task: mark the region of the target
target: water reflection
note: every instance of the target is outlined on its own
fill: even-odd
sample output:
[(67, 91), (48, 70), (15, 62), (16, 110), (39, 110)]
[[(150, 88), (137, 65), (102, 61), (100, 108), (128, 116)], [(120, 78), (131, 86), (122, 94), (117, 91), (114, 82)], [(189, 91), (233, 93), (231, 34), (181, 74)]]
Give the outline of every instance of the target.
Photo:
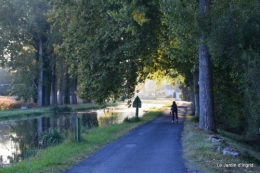
[(97, 113), (95, 112), (92, 112), (88, 113), (83, 113), (81, 116), (82, 122), (82, 126), (86, 128), (98, 127), (99, 125), (98, 119), (97, 117)]
[(20, 161), (23, 159), (35, 154), (34, 150), (35, 151), (39, 149), (44, 149), (45, 145), (44, 146), (43, 140), (41, 134), (49, 129), (57, 129), (63, 133), (74, 132), (75, 126), (75, 117), (80, 117), (82, 129), (87, 129), (95, 127), (105, 126), (113, 124), (122, 123), (125, 118), (129, 116), (129, 111), (125, 111), (111, 110), (107, 111), (101, 110), (93, 112), (88, 112), (65, 114), (53, 115), (23, 120), (0, 122), (0, 164), (9, 164)]
[(107, 111), (106, 115), (100, 117), (99, 120), (100, 126), (106, 126), (111, 124), (115, 124), (119, 123), (119, 115), (118, 113), (108, 112)]

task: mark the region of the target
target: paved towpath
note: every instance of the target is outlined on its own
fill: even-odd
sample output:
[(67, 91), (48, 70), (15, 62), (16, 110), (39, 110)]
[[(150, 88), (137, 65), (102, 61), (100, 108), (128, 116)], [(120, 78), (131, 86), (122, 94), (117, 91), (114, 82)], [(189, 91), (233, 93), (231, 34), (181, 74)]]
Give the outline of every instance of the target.
[(180, 115), (186, 113), (186, 107), (180, 106), (179, 111), (179, 123), (171, 123), (171, 116), (169, 115), (169, 111), (165, 112), (160, 116), (152, 121), (133, 130), (123, 137), (99, 150), (96, 154), (84, 160), (70, 169), (65, 171), (64, 173), (183, 173), (190, 172), (185, 166), (186, 160), (181, 156), (183, 155), (181, 142), (181, 138), (184, 124), (184, 116)]

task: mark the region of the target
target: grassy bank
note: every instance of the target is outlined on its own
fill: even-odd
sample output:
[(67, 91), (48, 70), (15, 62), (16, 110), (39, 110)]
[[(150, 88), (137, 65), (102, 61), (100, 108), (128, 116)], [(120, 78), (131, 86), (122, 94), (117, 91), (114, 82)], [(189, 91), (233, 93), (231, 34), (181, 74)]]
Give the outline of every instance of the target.
[[(188, 167), (194, 170), (204, 170), (204, 172), (213, 173), (221, 173), (226, 172), (231, 173), (235, 172), (237, 173), (260, 172), (260, 158), (259, 149), (239, 142), (239, 137), (228, 133), (223, 131), (219, 131), (217, 135), (207, 131), (203, 131), (198, 128), (198, 123), (195, 119), (190, 116), (187, 116), (184, 129), (183, 145), (184, 149), (184, 155), (187, 160), (189, 160)], [(223, 155), (221, 151), (216, 151), (219, 146), (223, 147), (230, 146), (237, 150), (240, 156), (236, 157), (229, 155)], [(213, 142), (208, 138), (213, 135), (224, 139), (224, 142)]]
[(0, 169), (0, 173), (41, 173), (48, 172), (57, 173), (70, 167), (79, 161), (93, 154), (99, 149), (105, 145), (121, 137), (128, 132), (134, 128), (151, 120), (158, 116), (162, 110), (153, 109), (147, 113), (138, 121), (130, 120), (124, 123), (105, 127), (95, 128), (88, 130), (83, 130), (82, 137), (82, 142), (78, 143), (74, 141), (74, 137), (72, 135), (67, 137), (67, 139), (61, 144), (55, 147), (49, 148), (38, 152), (35, 157), (32, 157), (27, 160), (25, 160), (10, 167), (7, 167)]
[[(27, 110), (15, 109), (1, 110), (0, 113), (0, 118), (8, 118), (21, 117), (23, 116), (28, 117), (26, 116), (42, 115), (48, 113), (52, 113), (52, 106), (47, 106), (45, 107), (34, 107), (30, 109)], [(64, 108), (62, 107), (67, 107), (73, 112), (90, 110), (95, 109), (101, 109), (101, 106), (98, 105), (93, 103), (90, 103), (86, 104), (68, 105), (62, 105), (58, 107)], [(121, 103), (109, 103), (108, 106), (116, 106)]]
[[(15, 108), (1, 109), (0, 110), (0, 119), (13, 118), (18, 118), (32, 116), (36, 116), (51, 113), (53, 112), (53, 106), (33, 107), (31, 109), (25, 110), (21, 110), (21, 103), (10, 97), (4, 97), (4, 99), (0, 97), (0, 107), (2, 102), (6, 104), (5, 101), (9, 103), (8, 105), (10, 106), (12, 104), (17, 106)], [(86, 104), (66, 105), (59, 105), (58, 107), (62, 108), (67, 107), (73, 112), (87, 111), (88, 110), (102, 109), (103, 107), (94, 103), (84, 103)], [(161, 104), (170, 105), (172, 101), (166, 100), (142, 100), (143, 105), (144, 104)], [(112, 107), (121, 105), (126, 106), (126, 103), (122, 102), (118, 102), (114, 103), (112, 102), (107, 104), (107, 107)]]

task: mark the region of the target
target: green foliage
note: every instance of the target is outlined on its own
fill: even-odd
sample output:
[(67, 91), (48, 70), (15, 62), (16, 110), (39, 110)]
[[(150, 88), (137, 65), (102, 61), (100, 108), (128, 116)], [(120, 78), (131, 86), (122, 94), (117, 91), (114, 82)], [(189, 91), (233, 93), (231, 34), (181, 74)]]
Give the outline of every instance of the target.
[[(47, 42), (50, 35), (49, 28), (50, 30), (50, 25), (47, 21), (46, 12), (49, 7), (47, 1), (39, 0), (32, 0), (24, 2), (17, 0), (13, 0), (7, 1), (1, 0), (0, 15), (0, 33), (1, 37), (0, 50), (0, 56), (1, 66), (6, 66), (10, 68), (14, 73), (14, 79), (12, 83), (13, 86), (11, 90), (12, 94), (18, 95), (18, 99), (22, 99), (26, 101), (30, 98), (37, 98), (36, 94), (36, 90), (38, 87), (38, 75), (41, 68), (38, 68), (43, 65), (45, 72), (45, 79), (48, 79), (47, 75), (50, 71), (48, 68), (50, 59), (48, 58), (50, 55), (50, 47), (53, 47)], [(41, 39), (43, 42), (43, 54), (44, 60), (42, 65), (38, 58), (40, 48), (39, 43)], [(46, 87), (47, 82), (43, 83)], [(19, 85), (19, 87), (15, 86)]]
[(245, 72), (242, 78), (242, 81), (244, 81), (246, 85), (244, 86), (243, 91), (244, 98), (243, 102), (244, 104), (244, 108), (242, 112), (244, 116), (243, 117), (246, 123), (244, 134), (248, 139), (256, 138), (255, 137), (255, 133), (259, 133), (260, 123), (260, 89), (259, 91), (260, 85), (260, 81), (259, 83), (260, 77), (260, 69), (259, 71), (260, 63), (260, 58), (258, 50), (257, 53), (251, 53), (248, 55), (249, 59), (248, 57), (247, 67), (245, 68)]
[(212, 1), (211, 9), (206, 21), (200, 19), (198, 10), (199, 6), (197, 1), (178, 1), (172, 0), (168, 1), (161, 1), (161, 9), (163, 13), (163, 21), (167, 28), (167, 36), (161, 40), (163, 53), (167, 55), (162, 59), (166, 62), (170, 63), (172, 68), (176, 69), (176, 74), (184, 76), (183, 82), (191, 88), (190, 81), (193, 79), (192, 72), (196, 71), (198, 62), (197, 58), (199, 34), (201, 30), (205, 35), (203, 42), (209, 49), (210, 54), (213, 61), (214, 83), (214, 95), (216, 120), (219, 128), (223, 128), (230, 131), (245, 135), (248, 139), (257, 132), (260, 124), (259, 117), (259, 85), (259, 70), (258, 72), (259, 64), (258, 62), (259, 58), (258, 52), (259, 44), (259, 2), (254, 0), (248, 1), (243, 0), (237, 1)]
[(47, 147), (55, 146), (62, 142), (64, 139), (64, 137), (61, 132), (57, 129), (51, 129), (47, 130), (48, 131), (42, 133), (41, 137), (43, 141), (43, 145)]
[[(62, 32), (64, 39), (62, 44), (56, 47), (57, 51), (66, 57), (66, 61), (70, 64), (70, 72), (78, 76), (79, 82), (78, 91), (78, 95), (86, 100), (90, 98), (101, 104), (105, 104), (108, 99), (116, 100), (120, 97), (124, 99), (132, 97), (137, 81), (138, 76), (145, 76), (148, 72), (142, 70), (145, 65), (154, 64), (150, 57), (155, 57), (159, 43), (158, 37), (160, 21), (160, 12), (157, 7), (159, 1), (153, 1), (140, 3), (136, 1), (131, 2), (125, 1), (92, 1), (73, 1), (59, 2), (53, 1), (54, 10), (50, 14), (50, 18), (54, 23), (54, 25), (62, 28)], [(99, 15), (95, 15), (98, 10)]]
[[(160, 39), (160, 55), (157, 61), (158, 63), (157, 65), (160, 70), (164, 72), (164, 76), (166, 75), (173, 79), (175, 84), (177, 77), (184, 85), (182, 86), (187, 90), (189, 95), (191, 91), (196, 91), (193, 88), (193, 73), (198, 72), (198, 55), (199, 21), (199, 16), (198, 1), (179, 1), (171, 0), (169, 1), (160, 1), (160, 9), (162, 13), (162, 22), (163, 26), (161, 30), (162, 30), (163, 35)], [(187, 98), (190, 100), (190, 96), (188, 96)]]
[(214, 1), (211, 12), (211, 30), (208, 35), (207, 44), (211, 53), (214, 66), (214, 82), (215, 104), (216, 119), (220, 127), (243, 135), (249, 139), (255, 136), (260, 126), (259, 111), (259, 89), (260, 84), (259, 79), (259, 41), (260, 37), (259, 32), (260, 17), (259, 8), (259, 2), (254, 0), (250, 1), (242, 1), (227, 1), (220, 4)]
[[(203, 43), (209, 50), (213, 64), (215, 113), (218, 126), (222, 128), (242, 134), (249, 138), (256, 132), (260, 125), (259, 113), (260, 101), (259, 90), (260, 84), (259, 75), (260, 19), (260, 5), (258, 0), (232, 0), (228, 1), (212, 0), (211, 9), (205, 21), (200, 19), (199, 4), (197, 0), (166, 0), (133, 1), (115, 0), (104, 1), (100, 0), (76, 1), (72, 0), (60, 1), (51, 0), (49, 5), (45, 0), (30, 0), (25, 2), (18, 0), (0, 0), (1, 5), (0, 10), (0, 60), (1, 66), (7, 66), (15, 73), (10, 90), (12, 94), (16, 95), (25, 102), (32, 98), (37, 99), (38, 82), (40, 66), (43, 65), (44, 76), (43, 87), (45, 95), (49, 98), (51, 84), (56, 84), (51, 80), (56, 74), (60, 87), (60, 91), (65, 90), (65, 101), (69, 102), (69, 92), (73, 81), (78, 84), (77, 95), (85, 100), (90, 99), (101, 105), (105, 106), (109, 100), (126, 99), (131, 98), (135, 90), (135, 86), (147, 78), (160, 78), (165, 75), (174, 78), (180, 77), (188, 91), (182, 95), (185, 99), (191, 91), (198, 91), (192, 85), (194, 73), (198, 71), (198, 47), (200, 32), (204, 33)], [(38, 56), (40, 38), (43, 42), (43, 64), (40, 64)]]

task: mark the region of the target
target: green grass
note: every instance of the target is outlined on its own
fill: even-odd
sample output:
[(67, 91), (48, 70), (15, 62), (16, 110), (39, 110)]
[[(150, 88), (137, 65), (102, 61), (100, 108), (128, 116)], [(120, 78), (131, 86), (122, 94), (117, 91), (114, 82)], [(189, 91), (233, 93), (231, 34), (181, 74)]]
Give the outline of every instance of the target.
[(8, 110), (4, 110), (0, 111), (0, 118), (11, 118), (24, 116), (27, 117), (25, 116), (38, 115), (42, 115), (42, 114), (50, 112), (48, 108), (33, 108), (29, 110), (14, 109)]
[[(230, 136), (224, 135), (223, 131), (217, 134), (217, 136), (222, 137), (225, 141), (222, 143), (214, 143), (209, 140), (210, 135), (216, 135), (212, 132), (200, 130), (198, 127), (198, 122), (193, 120), (192, 116), (187, 116), (185, 123), (183, 140), (184, 154), (185, 158), (190, 161), (187, 164), (191, 169), (196, 170), (203, 170), (206, 172), (215, 173), (232, 172), (241, 173), (256, 172), (260, 172), (260, 160), (259, 149), (258, 152), (251, 147), (238, 142), (237, 138), (233, 135), (232, 139)], [(222, 152), (218, 152), (215, 150), (216, 146), (221, 146), (231, 146), (237, 149), (240, 153), (240, 157), (235, 157), (228, 155), (223, 155)], [(253, 164), (252, 168), (245, 168), (238, 167), (239, 164)], [(226, 164), (231, 164), (236, 165), (236, 167), (222, 167)]]
[(82, 134), (82, 142), (78, 143), (74, 141), (72, 135), (61, 144), (57, 146), (43, 150), (37, 153), (35, 157), (30, 158), (14, 165), (10, 167), (7, 167), (0, 169), (0, 173), (46, 173), (44, 172), (53, 173), (57, 173), (70, 167), (80, 161), (96, 152), (97, 150), (111, 142), (121, 137), (134, 128), (151, 120), (160, 115), (162, 110), (150, 110), (145, 116), (136, 121), (131, 120), (130, 122), (127, 122), (110, 126), (95, 128), (88, 130)]
[[(33, 107), (32, 109), (26, 110), (16, 109), (0, 110), (0, 119), (15, 118), (19, 118), (26, 117), (43, 115), (45, 114), (52, 113), (52, 106), (46, 106), (42, 107)], [(61, 105), (60, 107), (68, 106), (74, 112), (84, 111), (88, 110), (97, 109), (103, 109), (101, 108), (103, 107), (93, 103), (89, 103), (85, 104), (67, 105)], [(166, 104), (170, 105), (171, 101), (163, 100), (143, 100), (142, 103), (150, 104), (154, 103), (155, 104), (159, 103), (162, 104)], [(127, 104), (123, 102), (119, 102), (115, 103), (112, 102), (107, 105), (109, 107), (114, 106), (125, 105)]]
[[(0, 118), (4, 119), (6, 118), (25, 117), (38, 115), (42, 115), (48, 113), (52, 113), (52, 106), (49, 106), (45, 107), (37, 107), (27, 110), (15, 109), (5, 110), (1, 110), (0, 113)], [(93, 103), (89, 103), (87, 104), (67, 105), (72, 111), (84, 111), (94, 109), (98, 109), (102, 108), (98, 105)], [(108, 106), (115, 106), (120, 105), (117, 103), (109, 103)], [(62, 107), (64, 107), (64, 105), (59, 106)]]

